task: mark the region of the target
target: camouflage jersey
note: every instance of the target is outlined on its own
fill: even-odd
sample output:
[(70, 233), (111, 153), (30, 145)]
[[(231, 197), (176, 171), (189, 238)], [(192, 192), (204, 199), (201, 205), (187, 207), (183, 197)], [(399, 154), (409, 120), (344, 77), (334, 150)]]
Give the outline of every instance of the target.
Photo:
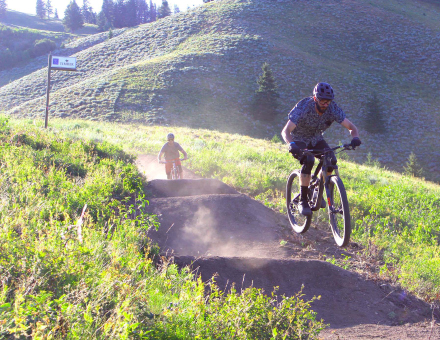
[(297, 126), (291, 133), (294, 141), (301, 141), (308, 144), (311, 143), (314, 147), (317, 142), (324, 139), (323, 136), (324, 131), (331, 126), (334, 121), (341, 123), (347, 117), (342, 110), (333, 100), (328, 106), (325, 112), (321, 115), (318, 114), (315, 109), (315, 103), (312, 97), (307, 97), (298, 102), (294, 108), (289, 113), (288, 118)]

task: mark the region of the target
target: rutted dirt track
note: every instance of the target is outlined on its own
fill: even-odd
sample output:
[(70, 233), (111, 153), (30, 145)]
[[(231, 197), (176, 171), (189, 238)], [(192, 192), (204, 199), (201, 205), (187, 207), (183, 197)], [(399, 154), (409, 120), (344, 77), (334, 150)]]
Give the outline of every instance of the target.
[[(237, 288), (252, 286), (264, 289), (269, 294), (278, 285), (278, 295), (295, 295), (304, 285), (303, 292), (308, 299), (320, 295), (321, 299), (313, 302), (312, 309), (331, 326), (320, 335), (325, 339), (440, 339), (440, 330), (438, 324), (432, 321), (432, 311), (429, 305), (385, 283), (368, 279), (356, 273), (348, 271), (321, 260), (323, 255), (338, 255), (342, 251), (334, 244), (330, 231), (311, 228), (304, 236), (293, 234), (290, 230), (287, 218), (217, 180), (199, 178), (187, 170), (183, 173), (187, 179), (176, 181), (166, 181), (163, 166), (158, 164), (154, 156), (143, 155), (138, 158), (138, 168), (146, 174), (149, 183), (147, 187), (150, 204), (147, 210), (158, 215), (161, 225), (158, 231), (150, 231), (150, 237), (158, 243), (162, 252), (174, 256), (174, 261), (180, 266), (190, 265), (207, 281), (216, 273), (218, 286), (227, 288), (234, 282)], [(281, 240), (289, 241), (283, 246), (279, 245)]]

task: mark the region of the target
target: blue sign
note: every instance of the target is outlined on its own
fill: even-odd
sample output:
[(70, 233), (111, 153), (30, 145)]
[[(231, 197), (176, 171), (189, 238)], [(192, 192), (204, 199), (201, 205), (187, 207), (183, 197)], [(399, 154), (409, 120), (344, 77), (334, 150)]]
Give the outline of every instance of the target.
[(51, 61), (53, 61), (53, 65), (58, 65), (59, 63), (59, 59), (55, 58)]

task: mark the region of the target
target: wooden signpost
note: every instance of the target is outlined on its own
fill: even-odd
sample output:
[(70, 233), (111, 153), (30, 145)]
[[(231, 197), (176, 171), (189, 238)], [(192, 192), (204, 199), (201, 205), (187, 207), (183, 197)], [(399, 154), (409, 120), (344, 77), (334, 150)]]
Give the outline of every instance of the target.
[(48, 128), (49, 103), (50, 84), (51, 80), (51, 70), (70, 71), (76, 71), (76, 57), (67, 57), (53, 56), (49, 53), (48, 60), (48, 76), (47, 89), (46, 96), (47, 94), (46, 103), (45, 128)]

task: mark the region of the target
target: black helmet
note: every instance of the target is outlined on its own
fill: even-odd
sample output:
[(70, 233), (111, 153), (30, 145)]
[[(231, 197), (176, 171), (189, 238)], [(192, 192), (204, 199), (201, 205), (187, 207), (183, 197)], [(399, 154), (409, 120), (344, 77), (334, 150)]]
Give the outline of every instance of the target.
[(170, 133), (167, 135), (167, 140), (171, 140), (170, 139), (174, 140), (175, 136), (174, 138), (174, 134)]
[(313, 91), (313, 95), (319, 99), (324, 99), (333, 100), (334, 98), (334, 93), (332, 88), (328, 83), (320, 82), (315, 87)]

